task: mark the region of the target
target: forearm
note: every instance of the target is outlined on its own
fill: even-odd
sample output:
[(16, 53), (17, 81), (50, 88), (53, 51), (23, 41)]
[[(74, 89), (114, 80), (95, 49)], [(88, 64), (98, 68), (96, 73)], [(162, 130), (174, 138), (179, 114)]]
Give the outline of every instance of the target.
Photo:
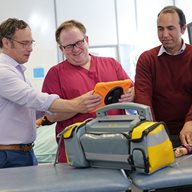
[(56, 113), (86, 113), (94, 110), (101, 102), (101, 97), (98, 95), (92, 95), (93, 91), (92, 91), (85, 93), (85, 94), (78, 97), (70, 100), (58, 99), (54, 100), (52, 104), (51, 105), (48, 110), (51, 112)]
[(77, 112), (78, 110), (78, 103), (74, 100), (69, 100), (59, 99), (55, 99), (51, 105), (48, 110), (51, 112), (56, 113), (66, 113)]
[(47, 119), (52, 122), (54, 122), (63, 121), (71, 118), (77, 114), (78, 113), (57, 113), (53, 115), (47, 114), (46, 115)]

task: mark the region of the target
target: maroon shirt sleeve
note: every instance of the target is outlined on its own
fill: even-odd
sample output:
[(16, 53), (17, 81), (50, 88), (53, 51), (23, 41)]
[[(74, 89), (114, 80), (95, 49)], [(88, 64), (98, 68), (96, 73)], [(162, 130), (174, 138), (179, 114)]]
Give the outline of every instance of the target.
[(136, 68), (135, 83), (135, 101), (136, 103), (140, 103), (145, 105), (150, 106), (153, 117), (154, 121), (155, 120), (155, 116), (153, 110), (152, 98), (153, 88), (152, 84), (153, 80), (152, 74), (151, 71), (151, 64), (148, 60), (146, 54), (145, 56), (145, 53), (139, 57)]

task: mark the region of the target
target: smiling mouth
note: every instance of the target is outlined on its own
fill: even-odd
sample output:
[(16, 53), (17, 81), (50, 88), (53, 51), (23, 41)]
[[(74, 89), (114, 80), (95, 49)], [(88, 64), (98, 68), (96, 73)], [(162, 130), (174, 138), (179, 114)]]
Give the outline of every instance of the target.
[(81, 52), (79, 53), (72, 54), (75, 56), (79, 56), (83, 53)]

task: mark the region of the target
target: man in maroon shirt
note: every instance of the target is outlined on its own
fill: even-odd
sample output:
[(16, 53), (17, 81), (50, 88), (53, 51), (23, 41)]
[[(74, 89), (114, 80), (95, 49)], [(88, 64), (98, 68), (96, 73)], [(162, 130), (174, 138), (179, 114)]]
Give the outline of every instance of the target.
[[(58, 44), (66, 59), (62, 62), (57, 65), (53, 66), (48, 72), (46, 76), (44, 81), (42, 90), (43, 92), (52, 93), (58, 94), (61, 98), (70, 99), (76, 98), (94, 89), (96, 82), (107, 82), (112, 81), (129, 79), (129, 77), (118, 62), (112, 58), (101, 57), (97, 57), (89, 54), (88, 49), (88, 38), (86, 35), (86, 29), (83, 24), (77, 21), (73, 20), (69, 20), (61, 24), (56, 31), (56, 40)], [(57, 121), (56, 130), (56, 134), (60, 133), (65, 127), (74, 123), (83, 121), (89, 118), (95, 117), (95, 112), (83, 114), (78, 112), (76, 113), (66, 113), (58, 114), (52, 117), (48, 116), (49, 120), (53, 121)], [(133, 100), (134, 93), (134, 89), (130, 88), (127, 93), (123, 94), (119, 100), (120, 102), (129, 101)], [(66, 159), (64, 145), (62, 144), (59, 150), (59, 154), (58, 159), (59, 162), (66, 162)], [(93, 105), (91, 100), (87, 100), (89, 105)]]
[(164, 121), (167, 125), (174, 147), (178, 146), (181, 144), (192, 144), (192, 68), (192, 46), (184, 43), (182, 36), (186, 30), (186, 20), (183, 11), (174, 6), (168, 6), (163, 8), (158, 15), (157, 22), (158, 37), (162, 45), (142, 53), (138, 60), (136, 69), (135, 84), (135, 102), (145, 104), (151, 107), (154, 120), (159, 121)]

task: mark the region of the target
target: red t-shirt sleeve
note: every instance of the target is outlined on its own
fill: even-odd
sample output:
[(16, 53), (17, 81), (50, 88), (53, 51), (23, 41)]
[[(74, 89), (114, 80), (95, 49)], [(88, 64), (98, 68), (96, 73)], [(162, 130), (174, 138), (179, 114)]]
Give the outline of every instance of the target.
[(60, 90), (61, 92), (59, 77), (57, 73), (58, 73), (58, 70), (54, 67), (50, 69), (47, 74), (44, 80), (42, 87), (42, 92), (47, 92), (45, 93), (53, 94), (53, 93), (58, 95), (61, 96), (61, 94)]

